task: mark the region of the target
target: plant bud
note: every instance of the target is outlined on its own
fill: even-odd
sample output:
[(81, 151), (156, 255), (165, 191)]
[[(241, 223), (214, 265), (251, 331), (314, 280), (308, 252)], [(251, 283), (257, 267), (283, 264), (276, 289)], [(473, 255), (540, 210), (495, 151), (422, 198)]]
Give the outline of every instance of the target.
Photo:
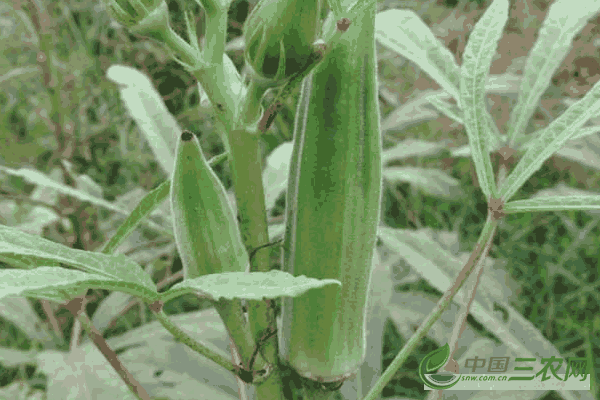
[(168, 7), (165, 0), (104, 0), (105, 5), (112, 18), (135, 33), (161, 41), (164, 36), (167, 29), (171, 29), (169, 24), (168, 11)]
[(313, 43), (317, 38), (320, 27), (320, 19), (322, 0), (261, 0), (252, 11), (245, 24), (244, 33), (246, 44), (245, 57), (247, 62), (253, 69), (257, 76), (275, 84), (280, 84), (296, 72), (301, 72), (313, 52)]

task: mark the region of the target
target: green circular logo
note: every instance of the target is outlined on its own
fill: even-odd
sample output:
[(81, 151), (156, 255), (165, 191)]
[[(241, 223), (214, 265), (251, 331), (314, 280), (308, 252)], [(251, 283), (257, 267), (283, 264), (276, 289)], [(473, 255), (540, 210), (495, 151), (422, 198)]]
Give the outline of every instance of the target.
[[(438, 373), (433, 373), (445, 365), (449, 358), (450, 354), (449, 344), (448, 346), (447, 342), (444, 346), (427, 354), (422, 360), (419, 366), (419, 377), (423, 380), (424, 384), (433, 389), (448, 389), (454, 386), (459, 380), (461, 375), (448, 372)], [(430, 377), (425, 375), (430, 374)]]

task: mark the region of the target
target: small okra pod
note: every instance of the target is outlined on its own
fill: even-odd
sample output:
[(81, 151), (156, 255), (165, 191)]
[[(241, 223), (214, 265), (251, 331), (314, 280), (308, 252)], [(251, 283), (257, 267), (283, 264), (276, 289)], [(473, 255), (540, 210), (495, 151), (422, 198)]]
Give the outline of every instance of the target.
[(224, 272), (245, 272), (248, 266), (248, 255), (242, 241), (235, 215), (229, 203), (225, 189), (204, 156), (197, 138), (190, 131), (184, 131), (178, 141), (170, 195), (176, 243), (183, 264), (184, 278), (188, 279), (210, 274)]

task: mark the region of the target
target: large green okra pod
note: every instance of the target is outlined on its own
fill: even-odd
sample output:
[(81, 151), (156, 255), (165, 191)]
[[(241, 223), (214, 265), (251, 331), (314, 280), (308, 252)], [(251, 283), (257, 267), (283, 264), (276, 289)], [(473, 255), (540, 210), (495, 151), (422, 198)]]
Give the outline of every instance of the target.
[(282, 268), (296, 276), (303, 275), (315, 278), (331, 278), (341, 280), (342, 286), (333, 285), (309, 291), (299, 297), (283, 299), (282, 315), (283, 323), (280, 335), (280, 357), (302, 376), (320, 382), (336, 382), (349, 378), (364, 361), (366, 350), (366, 309), (379, 214), (382, 170), (374, 29), (375, 1), (367, 0), (371, 3), (368, 9), (354, 21), (327, 57), (303, 82), (294, 128), (294, 146), (286, 204), (286, 226)]

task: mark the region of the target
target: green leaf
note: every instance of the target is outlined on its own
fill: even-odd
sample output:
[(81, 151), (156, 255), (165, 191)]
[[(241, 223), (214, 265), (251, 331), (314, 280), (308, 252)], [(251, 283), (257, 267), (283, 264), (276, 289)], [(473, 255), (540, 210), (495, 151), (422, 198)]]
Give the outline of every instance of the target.
[(578, 101), (570, 107), (547, 127), (540, 131), (538, 135), (528, 147), (528, 149), (517, 165), (509, 174), (498, 194), (507, 202), (517, 191), (542, 165), (549, 157), (561, 148), (566, 142), (570, 140), (589, 118), (597, 114), (600, 109), (600, 82), (597, 82), (582, 99)]
[[(596, 135), (600, 132), (600, 126), (592, 126), (594, 127), (582, 128), (573, 133), (569, 140), (562, 148), (557, 151), (557, 156), (576, 162), (586, 167), (592, 168), (596, 170), (600, 170), (600, 151), (598, 151), (600, 143), (600, 135)], [(534, 141), (530, 140), (520, 150), (527, 150)], [(528, 139), (535, 139), (536, 136), (528, 135)]]
[(385, 46), (417, 64), (445, 90), (459, 102), (459, 91), (460, 69), (456, 62), (453, 54), (436, 38), (431, 30), (420, 18), (418, 14), (411, 10), (390, 9), (377, 14), (375, 22), (377, 41)]
[(435, 156), (442, 152), (446, 149), (447, 143), (443, 141), (431, 142), (415, 139), (408, 139), (401, 141), (395, 146), (387, 149), (382, 152), (382, 164), (385, 165), (393, 161), (402, 160), (412, 157), (426, 157)]
[(168, 179), (145, 196), (127, 218), (123, 224), (119, 227), (117, 231), (103, 247), (100, 253), (110, 254), (129, 236), (142, 221), (167, 198), (170, 190), (170, 182)]
[(504, 206), (504, 210), (506, 213), (529, 212), (557, 211), (574, 210), (600, 210), (600, 196), (589, 195), (591, 196), (545, 196), (537, 198), (509, 202)]
[(456, 199), (462, 194), (462, 190), (460, 186), (460, 182), (446, 173), (438, 169), (429, 168), (411, 167), (388, 167), (383, 170), (383, 175), (385, 179), (396, 184), (402, 182), (407, 182), (419, 188), (429, 195), (442, 197), (452, 199)]
[[(6, 255), (10, 257), (25, 256), (35, 259), (37, 265), (45, 262), (64, 263), (91, 274), (126, 285), (139, 296), (145, 299), (150, 299), (158, 297), (156, 287), (149, 276), (144, 272), (140, 266), (123, 255), (108, 255), (69, 248), (34, 235), (27, 234), (10, 227), (0, 225), (0, 256)], [(61, 268), (52, 268), (56, 271), (61, 271)]]
[[(30, 340), (34, 340), (44, 344), (48, 344), (52, 342), (52, 338), (48, 331), (49, 326), (45, 325), (40, 317), (35, 311), (31, 303), (26, 298), (20, 297), (14, 297), (10, 298), (5, 298), (0, 301), (0, 317), (11, 322), (27, 335)], [(0, 362), (7, 366), (7, 360), (0, 356)]]
[(119, 87), (123, 102), (150, 146), (163, 170), (170, 176), (173, 170), (176, 140), (181, 133), (181, 129), (175, 119), (168, 111), (160, 95), (156, 90), (149, 78), (139, 71), (133, 68), (121, 65), (114, 65), (107, 69), (106, 77), (116, 83)]
[(490, 125), (491, 119), (485, 106), (486, 94), (485, 86), (492, 60), (495, 54), (498, 42), (502, 34), (503, 28), (508, 19), (508, 11), (509, 5), (507, 0), (495, 0), (476, 25), (469, 38), (463, 57), (463, 64), (461, 68), (460, 91), (460, 104), (464, 114), (463, 116), (478, 180), (486, 198), (496, 197), (496, 189), (489, 151), (490, 145), (498, 140), (497, 134)]
[[(6, 167), (0, 165), (0, 170), (14, 176), (18, 176), (22, 177), (31, 183), (54, 189), (60, 193), (100, 206), (124, 215), (129, 215), (128, 211), (118, 207), (111, 203), (99, 197), (94, 196), (81, 190), (76, 189), (55, 181), (39, 171), (28, 168), (21, 168), (17, 170)], [(160, 232), (169, 233), (157, 224), (149, 220), (144, 222), (150, 227)]]
[[(151, 293), (145, 288), (121, 280), (100, 275), (62, 268), (48, 267), (40, 267), (33, 270), (22, 270), (8, 269), (0, 270), (0, 298), (11, 296), (22, 296), (44, 298), (56, 300), (56, 291), (61, 290), (67, 292), (68, 298), (61, 296), (63, 300), (67, 300), (90, 288), (97, 288), (125, 292), (143, 298), (148, 301), (155, 301), (158, 297), (156, 293)], [(48, 293), (55, 294), (47, 297)]]
[(600, 3), (589, 2), (583, 7), (573, 7), (573, 0), (560, 0), (554, 2), (551, 6), (540, 30), (536, 41), (527, 58), (523, 73), (523, 80), (520, 88), (518, 100), (511, 112), (509, 123), (509, 130), (508, 135), (511, 143), (517, 140), (524, 134), (527, 123), (533, 114), (538, 105), (540, 98), (550, 84), (553, 76), (572, 46), (572, 40), (583, 28), (591, 17), (600, 11)]
[(429, 102), (441, 113), (459, 123), (464, 125), (463, 117), (463, 113), (461, 109), (456, 105), (450, 103), (444, 100), (445, 94), (437, 96), (433, 96), (429, 98)]
[(276, 270), (266, 272), (229, 272), (207, 275), (197, 278), (189, 279), (175, 285), (169, 290), (161, 295), (164, 302), (187, 293), (198, 292), (210, 299), (217, 301), (221, 298), (230, 300), (235, 298), (253, 300), (271, 299), (279, 297), (296, 297), (311, 289), (318, 288), (332, 284), (337, 284), (341, 286), (341, 282), (335, 279), (316, 279), (303, 276), (295, 277), (288, 273)]
[[(14, 268), (23, 269), (33, 269), (41, 266), (40, 261), (34, 257), (31, 257), (18, 254), (0, 254), (0, 261), (4, 262)], [(60, 267), (59, 263), (48, 261), (50, 260), (44, 260), (42, 263), (46, 266)]]

